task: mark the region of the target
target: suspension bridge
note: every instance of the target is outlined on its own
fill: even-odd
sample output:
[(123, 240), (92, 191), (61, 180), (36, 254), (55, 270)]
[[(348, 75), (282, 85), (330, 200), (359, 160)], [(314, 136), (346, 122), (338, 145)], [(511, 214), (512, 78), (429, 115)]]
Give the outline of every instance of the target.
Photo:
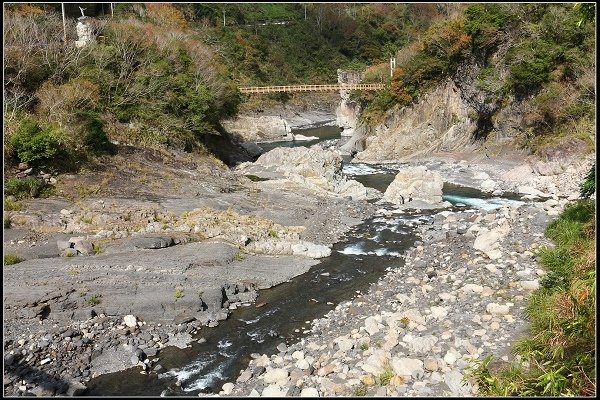
[(239, 87), (240, 91), (247, 94), (273, 93), (276, 92), (309, 92), (314, 91), (318, 92), (329, 91), (338, 91), (343, 90), (347, 91), (360, 90), (380, 90), (384, 89), (384, 83), (356, 84), (340, 83), (338, 84), (312, 85), (294, 85), (272, 86)]

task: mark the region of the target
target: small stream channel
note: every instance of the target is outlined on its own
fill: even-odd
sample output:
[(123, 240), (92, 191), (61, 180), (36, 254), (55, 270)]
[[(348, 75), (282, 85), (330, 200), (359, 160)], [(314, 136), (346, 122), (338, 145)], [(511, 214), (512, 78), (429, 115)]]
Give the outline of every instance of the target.
[[(201, 392), (217, 393), (225, 382), (233, 382), (249, 362), (251, 353), (272, 354), (277, 352), (276, 346), (283, 342), (291, 344), (310, 333), (310, 321), (323, 316), (341, 302), (352, 299), (359, 292), (364, 292), (389, 270), (404, 267), (403, 252), (412, 246), (417, 238), (413, 233), (415, 225), (429, 222), (436, 211), (422, 211), (417, 214), (406, 211), (400, 214), (377, 215), (352, 229), (341, 241), (333, 246), (332, 254), (313, 267), (306, 273), (288, 282), (260, 292), (256, 303), (267, 303), (264, 307), (249, 306), (232, 311), (230, 317), (214, 328), (203, 328), (195, 339), (206, 338), (206, 343), (194, 343), (187, 349), (167, 348), (159, 353), (160, 363), (165, 369), (158, 374), (142, 375), (139, 368), (103, 375), (89, 381), (86, 396), (194, 396)], [(447, 184), (444, 188), (444, 199), (454, 204), (463, 203), (463, 207), (494, 208), (516, 199), (490, 198), (475, 190)], [(383, 191), (394, 178), (396, 171), (373, 165), (344, 164), (344, 172), (365, 185)], [(335, 127), (322, 127), (301, 132), (306, 136), (319, 136), (318, 141), (339, 138), (339, 129)], [(312, 141), (285, 142), (284, 146), (313, 145)]]

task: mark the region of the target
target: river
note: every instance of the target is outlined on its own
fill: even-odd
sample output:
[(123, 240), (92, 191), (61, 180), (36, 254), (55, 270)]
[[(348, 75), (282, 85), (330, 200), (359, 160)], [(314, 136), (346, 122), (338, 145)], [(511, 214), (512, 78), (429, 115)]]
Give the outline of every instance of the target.
[[(192, 396), (201, 393), (217, 393), (225, 382), (234, 382), (241, 370), (247, 366), (252, 353), (273, 354), (280, 343), (292, 344), (310, 333), (310, 321), (323, 316), (341, 302), (348, 300), (365, 291), (389, 270), (404, 267), (403, 254), (418, 239), (413, 233), (413, 226), (429, 222), (436, 211), (400, 212), (384, 205), (381, 210), (373, 217), (349, 231), (342, 240), (334, 245), (331, 256), (325, 258), (306, 273), (288, 282), (260, 292), (256, 303), (267, 303), (262, 307), (249, 306), (233, 310), (229, 318), (213, 328), (203, 328), (190, 348), (166, 348), (159, 353), (160, 363), (165, 369), (158, 374), (143, 375), (138, 368), (100, 376), (89, 381), (86, 396)], [(459, 207), (493, 208), (519, 200), (486, 196), (477, 190), (448, 184), (444, 186), (443, 198)], [(344, 163), (344, 173), (368, 186), (384, 191), (394, 177), (397, 170), (391, 167)], [(321, 127), (299, 132), (303, 135), (319, 137), (308, 141), (278, 142), (285, 146), (311, 145), (319, 141), (339, 138), (339, 127)], [(199, 337), (206, 339), (204, 343), (196, 342)]]

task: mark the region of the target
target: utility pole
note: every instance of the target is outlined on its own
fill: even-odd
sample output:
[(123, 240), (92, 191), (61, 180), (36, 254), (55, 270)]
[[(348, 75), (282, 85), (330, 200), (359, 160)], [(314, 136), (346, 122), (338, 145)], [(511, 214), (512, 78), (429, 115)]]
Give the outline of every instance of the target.
[(223, 10), (223, 26), (226, 26), (225, 13), (225, 7)]
[(66, 25), (65, 8), (64, 3), (61, 3), (62, 8), (62, 12), (63, 30), (63, 42), (65, 46), (67, 43)]
[(393, 70), (395, 69), (396, 65), (396, 61), (395, 57), (391, 57), (390, 60), (390, 77), (393, 77)]
[(111, 13), (111, 17), (115, 18), (114, 17), (114, 10), (113, 3), (110, 3)]
[(304, 18), (306, 21), (307, 17), (307, 6), (308, 5), (304, 4)]

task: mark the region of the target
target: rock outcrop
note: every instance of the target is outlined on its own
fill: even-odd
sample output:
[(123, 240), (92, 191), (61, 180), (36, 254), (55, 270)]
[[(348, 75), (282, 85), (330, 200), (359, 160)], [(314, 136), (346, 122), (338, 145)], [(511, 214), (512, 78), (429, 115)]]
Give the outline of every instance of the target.
[(357, 129), (355, 142), (360, 143), (361, 135), (365, 140), (365, 150), (360, 152), (356, 155), (356, 161), (373, 161), (392, 160), (428, 154), (433, 151), (446, 151), (474, 149), (471, 138), (476, 129), (475, 121), (470, 120), (469, 106), (462, 98), (459, 90), (452, 80), (448, 80), (433, 91), (423, 97), (418, 103), (411, 107), (394, 108), (387, 113), (387, 117), (382, 124), (374, 127), (369, 133), (366, 128)]
[[(350, 92), (344, 90), (340, 90), (341, 101), (339, 105), (336, 109), (336, 125), (343, 129), (341, 133), (342, 136), (352, 136), (355, 132), (355, 128), (358, 124), (358, 120), (361, 110), (360, 104), (350, 99)], [(360, 83), (362, 77), (361, 73), (352, 71), (344, 71), (337, 69), (338, 79), (338, 83), (352, 83), (350, 84)]]
[(406, 204), (415, 200), (419, 200), (431, 204), (440, 204), (442, 201), (442, 193), (443, 181), (441, 175), (435, 171), (430, 171), (424, 166), (416, 166), (418, 167), (408, 168), (399, 172), (384, 194), (382, 200), (399, 205)]
[(291, 127), (281, 116), (271, 116), (267, 115), (255, 117), (242, 115), (232, 120), (223, 121), (223, 126), (227, 131), (240, 136), (245, 140), (252, 141), (279, 140), (292, 140)]
[(368, 198), (367, 189), (359, 182), (347, 179), (342, 172), (342, 158), (338, 152), (328, 149), (323, 149), (317, 146), (313, 146), (309, 148), (304, 147), (288, 148), (276, 148), (260, 156), (254, 164), (244, 163), (239, 168), (246, 173), (268, 178), (280, 179), (284, 178), (303, 187), (320, 192), (325, 192), (343, 197), (350, 197), (359, 200)]

